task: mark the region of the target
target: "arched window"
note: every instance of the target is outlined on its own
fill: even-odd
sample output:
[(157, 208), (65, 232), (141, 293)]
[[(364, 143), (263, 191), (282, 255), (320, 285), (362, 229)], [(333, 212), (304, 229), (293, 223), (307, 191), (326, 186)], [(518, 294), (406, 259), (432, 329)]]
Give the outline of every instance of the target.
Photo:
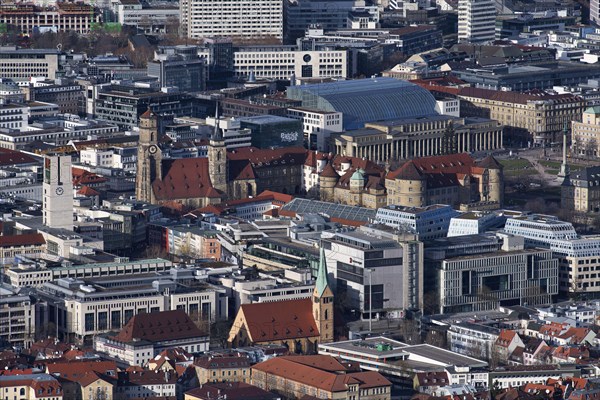
[(221, 161), (221, 152), (220, 150), (217, 154), (217, 161)]
[(328, 309), (325, 309), (324, 318), (326, 321), (328, 318)]

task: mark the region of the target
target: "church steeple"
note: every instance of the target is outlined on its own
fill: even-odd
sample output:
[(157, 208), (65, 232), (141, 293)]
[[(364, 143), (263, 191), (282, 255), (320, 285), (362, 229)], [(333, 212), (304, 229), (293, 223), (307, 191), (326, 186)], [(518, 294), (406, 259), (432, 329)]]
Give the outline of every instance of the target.
[(319, 342), (322, 343), (333, 342), (333, 336), (334, 320), (333, 316), (334, 310), (334, 296), (328, 281), (328, 275), (324, 248), (321, 245), (319, 265), (313, 293), (313, 314), (319, 330), (320, 337)]
[(139, 135), (136, 172), (136, 199), (154, 204), (156, 201), (151, 184), (156, 180), (162, 180), (162, 153), (158, 143), (158, 116), (152, 112), (149, 107), (148, 110), (140, 116), (139, 123)]
[(228, 194), (228, 172), (227, 151), (225, 142), (219, 125), (219, 103), (217, 99), (215, 118), (215, 129), (209, 141), (208, 149), (209, 169), (210, 180), (213, 187), (226, 195)]
[(327, 276), (328, 275), (325, 256), (324, 248), (321, 246), (320, 254), (319, 265), (317, 273), (317, 276), (315, 284), (315, 291), (314, 289), (315, 296), (320, 298), (329, 286)]

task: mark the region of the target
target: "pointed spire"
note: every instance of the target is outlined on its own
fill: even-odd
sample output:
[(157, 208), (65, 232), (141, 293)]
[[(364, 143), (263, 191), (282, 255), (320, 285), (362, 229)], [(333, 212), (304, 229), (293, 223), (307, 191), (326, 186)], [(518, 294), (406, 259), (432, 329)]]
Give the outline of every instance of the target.
[(315, 284), (315, 290), (317, 297), (321, 297), (328, 286), (329, 286), (327, 276), (328, 276), (325, 255), (324, 249), (321, 245), (319, 265), (317, 273), (317, 276)]
[(219, 109), (219, 102), (217, 99), (216, 103), (215, 122), (215, 127), (213, 135), (213, 139), (216, 140), (220, 140), (221, 138), (220, 124)]

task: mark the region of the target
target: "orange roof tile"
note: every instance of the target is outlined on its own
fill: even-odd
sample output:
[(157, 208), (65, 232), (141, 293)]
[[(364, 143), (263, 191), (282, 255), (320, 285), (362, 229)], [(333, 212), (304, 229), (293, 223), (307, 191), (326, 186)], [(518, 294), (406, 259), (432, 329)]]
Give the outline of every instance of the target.
[(153, 313), (138, 314), (131, 318), (127, 324), (122, 329), (113, 339), (122, 342), (132, 342), (137, 339), (150, 341), (152, 342), (168, 340), (174, 340), (186, 338), (206, 336), (196, 325), (184, 311), (180, 310), (172, 310)]
[(320, 336), (312, 311), (312, 303), (311, 299), (298, 299), (281, 301), (249, 304), (245, 304), (241, 306), (239, 312), (243, 313), (251, 339), (256, 343), (270, 341)]
[(318, 388), (332, 393), (339, 392), (345, 392), (348, 388), (348, 384), (358, 384), (360, 389), (391, 386), (390, 382), (377, 372), (372, 371), (341, 374), (325, 371), (305, 365), (297, 361), (297, 357), (276, 357), (253, 366), (253, 370), (257, 370), (278, 376), (309, 386)]

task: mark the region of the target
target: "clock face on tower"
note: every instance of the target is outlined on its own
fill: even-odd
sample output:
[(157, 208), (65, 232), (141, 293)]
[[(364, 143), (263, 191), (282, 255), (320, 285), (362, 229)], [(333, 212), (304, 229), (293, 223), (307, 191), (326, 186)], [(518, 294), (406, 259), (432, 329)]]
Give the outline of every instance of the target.
[(157, 146), (153, 145), (148, 148), (148, 152), (151, 154), (155, 154), (156, 153), (158, 149)]
[(63, 194), (64, 193), (64, 189), (61, 187), (57, 187), (55, 191), (56, 195), (60, 195), (59, 196)]

